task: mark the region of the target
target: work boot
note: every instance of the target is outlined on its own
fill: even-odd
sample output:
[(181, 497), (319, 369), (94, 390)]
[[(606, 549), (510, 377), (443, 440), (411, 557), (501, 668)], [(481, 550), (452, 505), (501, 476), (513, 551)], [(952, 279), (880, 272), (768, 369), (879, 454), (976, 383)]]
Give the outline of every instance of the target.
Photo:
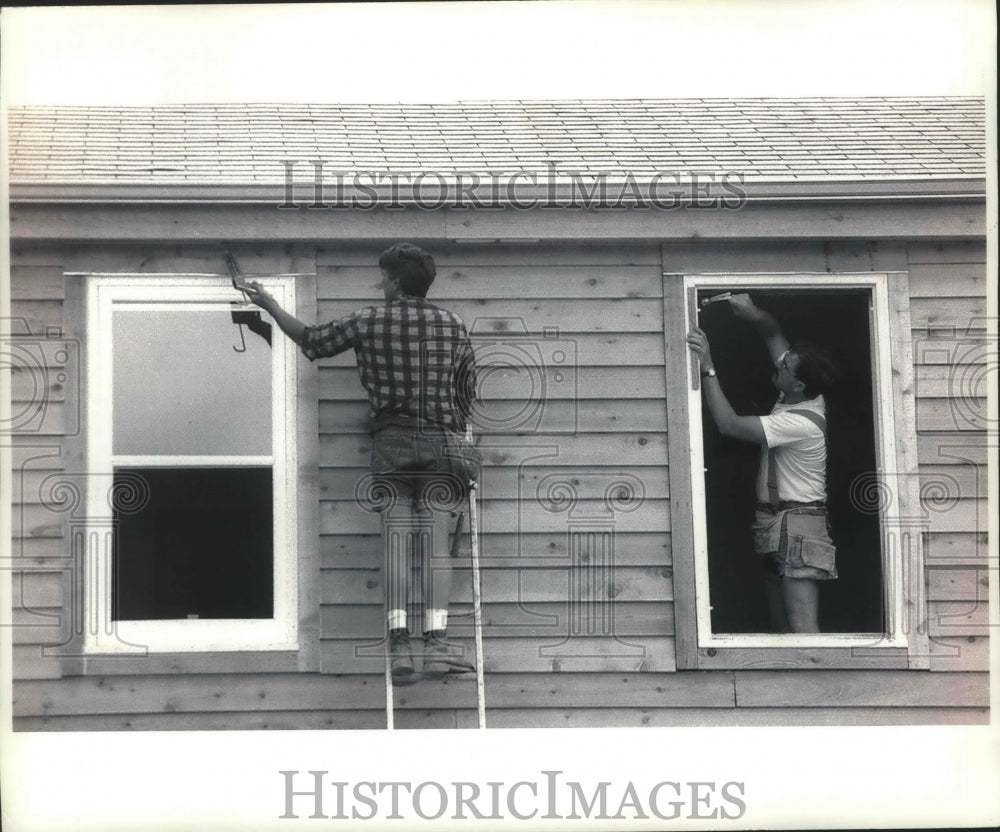
[(409, 633), (403, 629), (394, 629), (389, 632), (389, 651), (391, 675), (394, 683), (406, 684), (413, 679), (414, 669), (410, 645)]
[(445, 641), (445, 631), (424, 632), (424, 649), (423, 676), (434, 679), (441, 678), (449, 674), (457, 674), (475, 671), (475, 667), (463, 658), (464, 651), (461, 645)]

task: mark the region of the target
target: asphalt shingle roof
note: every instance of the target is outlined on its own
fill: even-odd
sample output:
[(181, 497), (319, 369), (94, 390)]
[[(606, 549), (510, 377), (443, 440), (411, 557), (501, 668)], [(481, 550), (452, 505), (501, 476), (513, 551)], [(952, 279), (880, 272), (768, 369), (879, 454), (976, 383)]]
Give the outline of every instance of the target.
[(665, 171), (739, 171), (748, 181), (771, 182), (982, 178), (985, 174), (985, 108), (982, 98), (966, 97), (493, 101), (446, 104), (207, 104), (136, 107), (83, 106), (19, 107), (8, 109), (11, 183), (102, 183), (273, 184), (282, 180), (285, 161), (321, 159), (327, 171), (433, 171), (444, 174), (457, 171), (544, 170), (551, 164), (575, 171), (650, 175)]

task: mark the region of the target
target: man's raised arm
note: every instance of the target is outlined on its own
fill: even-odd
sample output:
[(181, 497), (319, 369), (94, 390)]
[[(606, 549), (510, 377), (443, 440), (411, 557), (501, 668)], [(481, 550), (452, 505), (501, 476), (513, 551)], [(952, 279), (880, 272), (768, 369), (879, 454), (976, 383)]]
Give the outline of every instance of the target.
[(789, 343), (785, 337), (776, 318), (768, 312), (757, 307), (747, 293), (732, 295), (727, 301), (730, 305), (736, 318), (746, 321), (752, 325), (764, 340), (773, 361), (777, 361), (789, 348)]
[(698, 356), (702, 377), (702, 387), (709, 410), (714, 422), (721, 433), (727, 436), (759, 444), (767, 442), (759, 416), (752, 415), (740, 415), (735, 412), (720, 385), (716, 373), (708, 339), (703, 330), (696, 326), (688, 335), (686, 339), (690, 349)]

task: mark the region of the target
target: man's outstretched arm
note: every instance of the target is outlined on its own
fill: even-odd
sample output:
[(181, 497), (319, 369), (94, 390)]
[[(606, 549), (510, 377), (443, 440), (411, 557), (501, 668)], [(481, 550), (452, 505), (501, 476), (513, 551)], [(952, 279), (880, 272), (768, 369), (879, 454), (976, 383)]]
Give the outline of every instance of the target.
[(298, 346), (302, 345), (306, 328), (305, 324), (281, 308), (275, 299), (257, 281), (250, 281), (246, 283), (247, 294), (250, 301), (268, 313), (274, 320), (282, 331)]
[[(723, 391), (717, 377), (713, 375), (703, 377), (702, 386), (708, 408), (717, 427), (722, 434), (735, 438), (765, 445), (766, 439), (760, 418), (756, 416), (741, 416), (734, 411)], [(705, 373), (715, 369), (707, 337), (700, 328), (695, 328), (686, 338), (689, 348), (698, 355), (701, 369)]]

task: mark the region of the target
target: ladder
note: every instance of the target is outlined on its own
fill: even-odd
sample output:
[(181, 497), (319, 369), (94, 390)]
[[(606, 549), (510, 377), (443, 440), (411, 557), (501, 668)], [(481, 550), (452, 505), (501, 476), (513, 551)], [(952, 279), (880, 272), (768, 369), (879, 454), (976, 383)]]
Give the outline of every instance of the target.
[[(479, 547), (478, 482), (474, 480), (470, 486), (468, 496), (469, 529), (471, 544), (472, 609), (474, 628), (476, 688), (478, 728), (483, 730), (486, 726), (485, 691), (482, 629), (482, 614)], [(394, 709), (395, 689), (392, 682), (389, 653), (386, 649), (384, 664), (386, 707), (386, 729), (394, 731)], [(464, 512), (457, 518), (453, 541), (453, 553), (456, 549), (461, 534), (464, 516)]]

